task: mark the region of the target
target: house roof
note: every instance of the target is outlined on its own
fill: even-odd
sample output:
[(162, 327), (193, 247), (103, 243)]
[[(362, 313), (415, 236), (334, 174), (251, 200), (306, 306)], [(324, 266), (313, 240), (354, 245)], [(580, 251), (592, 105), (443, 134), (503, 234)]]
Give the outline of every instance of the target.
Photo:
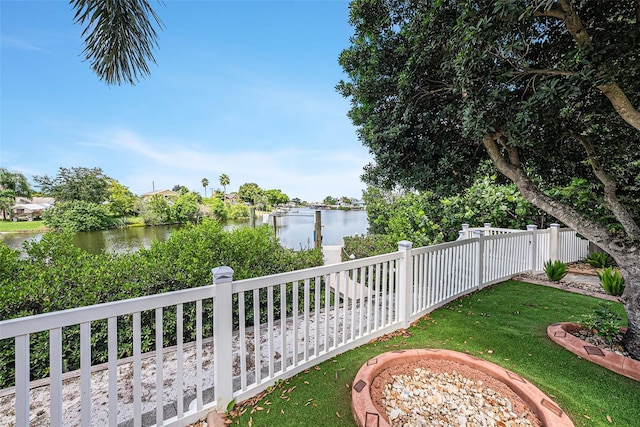
[(14, 205), (11, 209), (21, 208), (24, 209), (32, 211), (36, 211), (43, 210), (47, 209), (50, 206), (41, 205), (43, 204), (25, 203), (27, 204), (18, 204)]
[(168, 195), (172, 195), (179, 196), (179, 193), (176, 192), (169, 189), (164, 189), (162, 190), (158, 190), (142, 194), (142, 197), (151, 197), (155, 195), (163, 194)]

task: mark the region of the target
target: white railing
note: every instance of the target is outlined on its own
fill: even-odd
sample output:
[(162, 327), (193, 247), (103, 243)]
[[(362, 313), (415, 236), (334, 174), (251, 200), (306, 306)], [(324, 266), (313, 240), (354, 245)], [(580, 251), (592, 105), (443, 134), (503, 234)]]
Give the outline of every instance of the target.
[[(588, 243), (569, 230), (529, 228), (525, 231), (494, 232), (487, 226), (480, 229), (469, 229), (462, 240), (412, 250), (410, 242), (399, 242), (399, 252), (326, 266), (234, 282), (231, 268), (223, 267), (214, 270), (214, 285), (0, 322), (0, 340), (13, 339), (15, 344), (15, 388), (0, 391), (3, 400), (15, 404), (15, 416), (0, 416), (0, 424), (26, 426), (30, 423), (57, 426), (73, 424), (114, 426), (132, 419), (134, 425), (187, 425), (213, 410), (223, 411), (231, 400), (241, 401), (254, 396), (274, 383), (384, 334), (406, 327), (427, 313), (463, 295), (524, 272), (541, 270), (544, 260), (576, 261), (586, 256)], [(50, 376), (44, 384), (30, 381), (30, 337), (48, 335)], [(79, 326), (80, 370), (63, 374), (63, 331)], [(91, 366), (92, 325), (107, 321), (108, 362), (99, 366)], [(132, 357), (118, 360), (118, 339), (132, 342)], [(193, 342), (184, 343), (185, 318), (196, 324)], [(142, 355), (141, 341), (155, 338), (155, 353)], [(163, 349), (163, 336), (166, 340), (168, 331), (175, 331), (175, 345)], [(125, 322), (132, 330), (131, 337), (123, 337), (117, 327)], [(45, 394), (46, 408), (32, 408), (33, 402), (42, 400), (38, 393)], [(205, 325), (213, 325), (211, 334), (204, 333)], [(75, 401), (64, 397), (68, 394), (81, 397)]]

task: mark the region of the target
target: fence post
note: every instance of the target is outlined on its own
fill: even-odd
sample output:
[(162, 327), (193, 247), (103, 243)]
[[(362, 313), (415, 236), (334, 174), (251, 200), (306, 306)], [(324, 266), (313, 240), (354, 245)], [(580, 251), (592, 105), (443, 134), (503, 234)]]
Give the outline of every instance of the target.
[(484, 254), (484, 247), (483, 230), (473, 230), (473, 238), (478, 238), (478, 249), (476, 267), (477, 268), (476, 273), (476, 288), (480, 289), (483, 282), (483, 272), (484, 264), (483, 266)]
[(464, 234), (465, 238), (470, 238), (471, 236), (469, 232), (468, 233), (469, 225), (470, 224), (462, 224), (462, 231)]
[(535, 232), (537, 229), (537, 225), (531, 224), (526, 226), (527, 232), (530, 232), (530, 243), (529, 247), (530, 253), (530, 264), (529, 268), (531, 273), (535, 273), (538, 260), (537, 259), (538, 252), (537, 245), (537, 236)]
[(212, 269), (213, 279), (213, 285), (215, 286), (214, 311), (214, 331), (213, 335), (214, 345), (214, 386), (217, 412), (222, 412), (226, 411), (227, 405), (233, 400), (232, 351), (232, 327), (233, 329), (232, 316), (233, 311), (232, 302), (232, 295), (233, 269), (227, 266), (223, 266)]
[(399, 316), (401, 323), (401, 328), (407, 329), (410, 325), (413, 295), (413, 266), (411, 250), (412, 248), (412, 242), (405, 240), (398, 242), (398, 250), (403, 253), (400, 266), (400, 275), (399, 279), (400, 283), (399, 292)]
[(560, 225), (556, 223), (550, 225), (549, 250), (549, 257), (552, 262), (554, 262), (559, 259), (560, 250), (559, 245), (560, 241), (559, 240), (559, 231)]
[(484, 229), (485, 227), (484, 235), (488, 236), (491, 235), (490, 229), (491, 227), (491, 223), (484, 223)]

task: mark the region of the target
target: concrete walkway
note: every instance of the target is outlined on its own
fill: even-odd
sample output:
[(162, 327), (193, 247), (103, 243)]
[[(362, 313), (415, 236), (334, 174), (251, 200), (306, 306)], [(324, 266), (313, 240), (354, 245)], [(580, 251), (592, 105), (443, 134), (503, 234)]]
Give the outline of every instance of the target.
[(343, 249), (343, 245), (325, 245), (321, 247), (323, 252), (324, 265), (336, 264), (342, 262), (341, 258), (341, 254)]

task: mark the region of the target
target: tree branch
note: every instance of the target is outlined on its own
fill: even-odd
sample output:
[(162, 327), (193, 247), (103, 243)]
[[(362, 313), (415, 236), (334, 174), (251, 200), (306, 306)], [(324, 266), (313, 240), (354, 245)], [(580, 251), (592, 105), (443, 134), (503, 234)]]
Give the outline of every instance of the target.
[[(636, 129), (640, 130), (640, 114), (631, 103), (623, 91), (613, 79), (609, 82), (596, 86), (610, 101), (617, 112), (624, 120)], [(578, 46), (587, 51), (591, 51), (593, 48), (592, 41), (581, 20), (573, 8), (570, 0), (559, 0), (559, 4), (565, 15), (564, 22), (568, 31), (576, 41)], [(605, 73), (607, 68), (605, 64)]]
[(545, 69), (534, 69), (524, 68), (522, 72), (514, 73), (519, 75), (534, 74), (551, 75), (570, 76), (574, 76), (579, 74), (577, 72), (561, 70)]
[(481, 140), (496, 168), (516, 185), (521, 195), (532, 204), (560, 220), (568, 226), (576, 230), (595, 243), (601, 244), (612, 250), (619, 249), (618, 244), (612, 245), (616, 241), (615, 236), (610, 233), (607, 228), (594, 221), (587, 219), (571, 207), (553, 199), (542, 192), (527, 176), (517, 160), (517, 164), (512, 163), (511, 159), (517, 158), (517, 148), (513, 147), (509, 148), (509, 159), (505, 158), (501, 151), (497, 141), (502, 135), (497, 134), (493, 135), (487, 135)]
[(604, 201), (609, 209), (624, 228), (629, 237), (634, 240), (640, 240), (640, 229), (626, 208), (620, 202), (616, 194), (617, 183), (604, 169), (598, 158), (594, 147), (589, 138), (583, 135), (575, 134), (570, 135), (581, 144), (584, 148), (595, 176), (604, 184)]
[(548, 9), (550, 10), (538, 11), (534, 12), (533, 16), (536, 17), (550, 17), (559, 19), (564, 21), (565, 19), (565, 14), (561, 10), (555, 9)]

